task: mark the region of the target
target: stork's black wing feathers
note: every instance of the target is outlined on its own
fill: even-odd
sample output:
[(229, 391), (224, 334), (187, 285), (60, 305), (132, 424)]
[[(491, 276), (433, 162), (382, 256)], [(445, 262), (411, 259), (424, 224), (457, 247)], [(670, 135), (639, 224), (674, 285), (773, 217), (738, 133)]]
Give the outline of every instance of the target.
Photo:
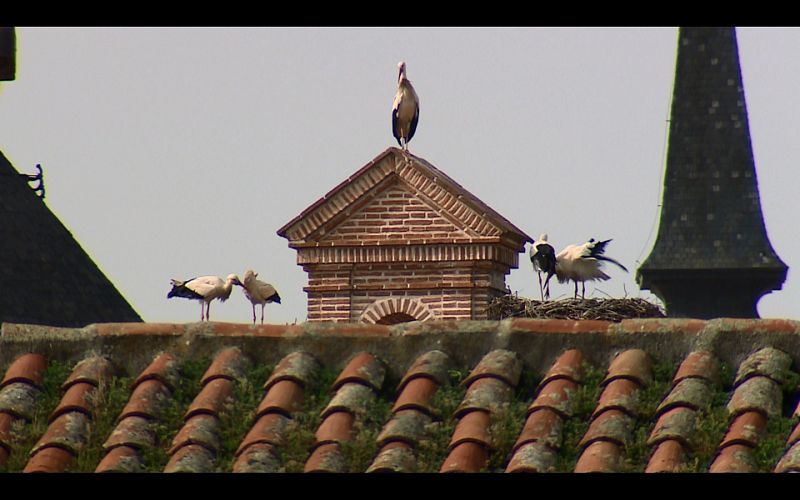
[(531, 261), (535, 269), (550, 274), (554, 274), (556, 265), (556, 256), (554, 248), (550, 245), (546, 243), (540, 243), (535, 246), (536, 252), (530, 256)]
[(202, 300), (203, 296), (184, 286), (196, 278), (192, 278), (181, 283), (174, 283), (166, 298), (179, 297), (190, 299)]
[[(401, 139), (398, 127), (398, 110), (393, 108), (392, 113), (392, 127), (393, 135), (397, 141), (402, 147)], [(416, 123), (412, 124), (415, 128)]]
[(419, 118), (419, 106), (415, 111), (414, 117), (412, 118), (409, 129), (408, 137), (406, 141), (406, 142), (410, 142), (410, 140), (414, 137), (415, 131), (416, 130)]

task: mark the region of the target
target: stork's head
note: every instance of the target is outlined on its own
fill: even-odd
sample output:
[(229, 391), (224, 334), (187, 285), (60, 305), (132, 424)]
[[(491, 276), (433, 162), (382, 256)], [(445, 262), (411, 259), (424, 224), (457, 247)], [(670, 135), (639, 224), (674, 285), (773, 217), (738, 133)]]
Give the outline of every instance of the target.
[(249, 270), (246, 270), (243, 276), (243, 283), (247, 283), (251, 281), (257, 277), (258, 273), (257, 273), (251, 269), (247, 269)]
[(547, 242), (548, 238), (548, 237), (547, 233), (542, 233), (537, 241), (537, 243), (540, 242)]
[(226, 279), (226, 281), (232, 284), (241, 286), (242, 284), (240, 280), (236, 274), (229, 274)]
[(401, 81), (406, 78), (406, 64), (403, 60), (398, 63), (398, 81)]

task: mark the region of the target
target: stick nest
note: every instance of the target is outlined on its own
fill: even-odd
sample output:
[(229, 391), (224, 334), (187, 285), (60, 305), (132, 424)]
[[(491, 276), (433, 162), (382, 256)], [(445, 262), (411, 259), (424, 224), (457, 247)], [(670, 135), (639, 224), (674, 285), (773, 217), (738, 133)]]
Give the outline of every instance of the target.
[(498, 320), (515, 317), (546, 319), (599, 320), (619, 322), (625, 319), (642, 318), (662, 318), (666, 316), (659, 306), (646, 300), (638, 298), (579, 299), (571, 298), (542, 302), (512, 295), (506, 295), (494, 299), (488, 306), (489, 319)]

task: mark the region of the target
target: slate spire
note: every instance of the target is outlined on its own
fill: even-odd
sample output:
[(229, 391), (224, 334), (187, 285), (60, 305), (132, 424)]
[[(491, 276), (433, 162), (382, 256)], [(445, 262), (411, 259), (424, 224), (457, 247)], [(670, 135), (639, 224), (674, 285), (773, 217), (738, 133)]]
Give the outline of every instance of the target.
[(654, 248), (637, 272), (637, 279), (642, 289), (649, 289), (663, 301), (669, 317), (758, 317), (756, 305), (762, 295), (781, 288), (788, 268), (780, 259), (770, 244), (762, 214), (734, 28), (692, 28), (680, 28), (670, 124), (668, 151), (659, 229)]

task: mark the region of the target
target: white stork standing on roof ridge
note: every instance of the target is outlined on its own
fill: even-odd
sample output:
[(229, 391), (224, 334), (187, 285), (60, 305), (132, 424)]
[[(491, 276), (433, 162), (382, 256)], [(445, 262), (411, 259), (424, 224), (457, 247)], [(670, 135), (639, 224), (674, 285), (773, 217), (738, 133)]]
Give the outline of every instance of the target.
[(560, 284), (571, 280), (575, 281), (575, 298), (577, 298), (579, 281), (582, 285), (581, 298), (585, 298), (585, 281), (611, 279), (600, 268), (603, 261), (610, 262), (618, 266), (627, 273), (627, 268), (617, 261), (604, 255), (606, 245), (613, 240), (596, 241), (592, 238), (582, 245), (569, 245), (556, 255), (556, 275)]
[[(529, 255), (534, 269), (537, 273), (539, 278), (540, 291), (542, 302), (550, 298), (549, 281), (556, 272), (556, 256), (554, 247), (547, 242), (548, 235), (545, 233), (540, 235), (539, 239), (530, 246)], [(544, 283), (542, 279), (542, 272), (546, 275)]]
[(406, 76), (406, 63), (401, 61), (398, 65), (399, 71), (397, 92), (393, 101), (392, 116), (392, 126), (393, 134), (401, 148), (406, 151), (408, 150), (408, 143), (414, 135), (417, 125), (419, 117), (419, 100), (413, 86)]
[(264, 319), (264, 310), (266, 303), (281, 303), (281, 299), (276, 289), (271, 285), (260, 280), (256, 279), (259, 274), (249, 269), (244, 273), (242, 281), (235, 283), (242, 287), (245, 295), (252, 305), (253, 311), (253, 322), (255, 325), (256, 319), (256, 313), (255, 308), (256, 304), (260, 304), (262, 309), (261, 314), (261, 322), (263, 325)]
[(218, 299), (223, 302), (229, 298), (234, 284), (240, 284), (239, 278), (234, 274), (229, 274), (224, 282), (219, 276), (205, 276), (194, 278), (184, 281), (171, 279), (172, 288), (166, 298), (179, 297), (200, 301), (201, 305), (201, 321), (206, 320), (210, 320), (210, 304), (214, 299)]

